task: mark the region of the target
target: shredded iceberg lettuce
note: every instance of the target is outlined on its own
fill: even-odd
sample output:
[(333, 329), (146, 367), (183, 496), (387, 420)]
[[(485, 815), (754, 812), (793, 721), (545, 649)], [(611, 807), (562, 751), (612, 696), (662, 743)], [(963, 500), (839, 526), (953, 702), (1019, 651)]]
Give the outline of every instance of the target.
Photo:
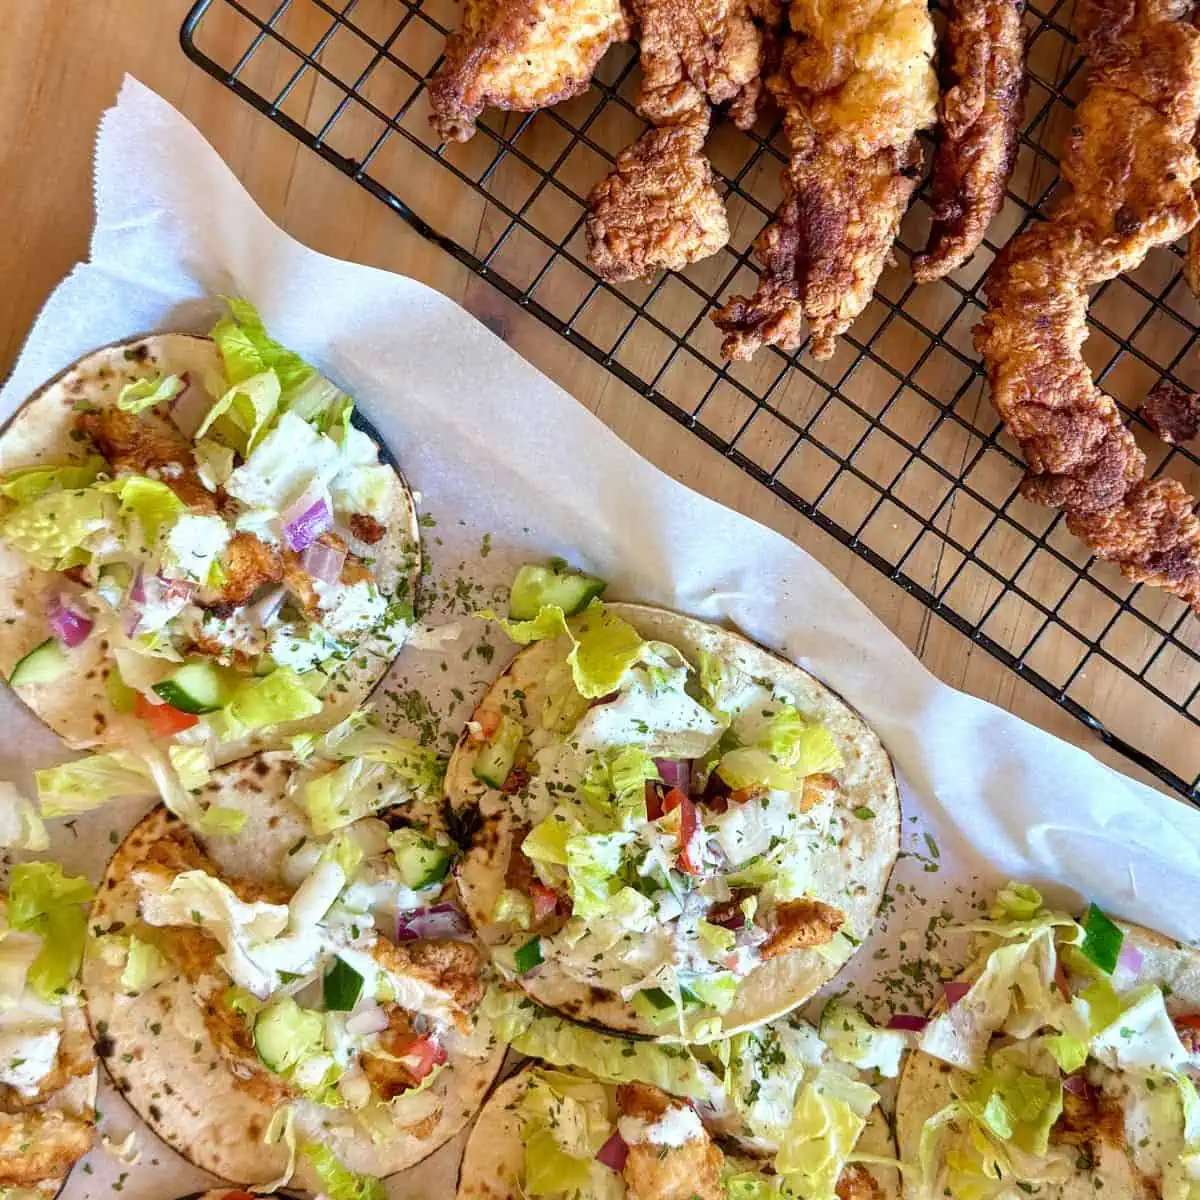
[(66, 876), (58, 864), (45, 862), (18, 863), (12, 869), (9, 886), (8, 918), (11, 929), (38, 934), (42, 939), (42, 948), (28, 971), (28, 983), (43, 999), (52, 1000), (62, 997), (76, 977), (81, 963), (87, 927), (87, 911), (84, 906), (94, 897), (92, 887), (85, 878)]
[(138, 413), (157, 404), (168, 402), (180, 393), (184, 386), (184, 380), (178, 375), (158, 375), (132, 381), (122, 386), (116, 401), (117, 408), (124, 412)]

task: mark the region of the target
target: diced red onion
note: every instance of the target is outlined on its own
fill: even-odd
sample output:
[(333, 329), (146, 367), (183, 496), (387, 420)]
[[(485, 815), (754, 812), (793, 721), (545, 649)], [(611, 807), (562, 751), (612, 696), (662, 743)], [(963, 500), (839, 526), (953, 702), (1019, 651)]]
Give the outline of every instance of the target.
[(596, 1160), (616, 1173), (622, 1172), (630, 1150), (618, 1131), (614, 1131), (597, 1152), (595, 1156)]
[(347, 554), (346, 550), (313, 540), (303, 551), (301, 562), (303, 569), (312, 577), (327, 583), (338, 582)]
[(970, 991), (971, 985), (962, 981), (954, 980), (944, 984), (943, 991), (946, 1004), (948, 1008), (952, 1008)]
[(1119, 953), (1114, 974), (1122, 984), (1130, 984), (1137, 980), (1143, 964), (1144, 956), (1141, 950), (1126, 936)]
[(132, 602), (139, 605), (145, 604), (147, 597), (146, 593), (144, 573), (141, 567), (139, 567), (132, 584), (129, 597)]
[(923, 1031), (929, 1023), (929, 1018), (914, 1014), (898, 1013), (893, 1015), (887, 1023), (887, 1029), (917, 1032)]
[(691, 771), (690, 763), (686, 760), (655, 759), (654, 762), (663, 783), (666, 789), (678, 788), (685, 793), (689, 792)]
[(177, 578), (167, 578), (159, 574), (155, 577), (160, 585), (160, 599), (165, 602), (187, 601), (191, 598), (198, 585), (188, 580)]
[(1064, 1090), (1078, 1096), (1085, 1096), (1088, 1094), (1089, 1086), (1084, 1076), (1078, 1073), (1065, 1076), (1062, 1082)]
[(73, 602), (61, 594), (52, 594), (48, 599), (46, 611), (48, 624), (54, 636), (68, 648), (74, 648), (87, 639), (95, 623)]
[(311, 492), (307, 492), (282, 514), (283, 530), (286, 542), (293, 551), (302, 551), (332, 526), (332, 512), (324, 496), (320, 495), (314, 499)]
[(452, 904), (438, 904), (397, 914), (396, 941), (401, 942), (432, 938), (454, 938), (466, 935), (469, 931), (468, 922), (460, 910)]
[(389, 1020), (387, 1015), (382, 1007), (375, 1005), (355, 1013), (348, 1018), (346, 1024), (347, 1032), (355, 1036), (363, 1036), (381, 1032), (388, 1028)]

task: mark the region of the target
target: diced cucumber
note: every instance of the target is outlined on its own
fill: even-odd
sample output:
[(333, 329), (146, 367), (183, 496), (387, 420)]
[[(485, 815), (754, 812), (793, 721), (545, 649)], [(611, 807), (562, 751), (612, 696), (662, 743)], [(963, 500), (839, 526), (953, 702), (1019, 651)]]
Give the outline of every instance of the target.
[(264, 653), (257, 658), (254, 663), (253, 674), (258, 677), (263, 677), (271, 674), (276, 669), (277, 664), (273, 658), (268, 654)]
[(326, 1010), (348, 1012), (353, 1010), (362, 992), (364, 981), (362, 975), (340, 958), (337, 958), (333, 966), (324, 976), (323, 993)]
[(515, 967), (519, 974), (525, 974), (532, 970), (543, 962), (543, 958), (540, 937), (535, 937), (516, 950), (514, 957)]
[[(632, 1003), (635, 1011), (645, 1019), (655, 1023), (661, 1023), (672, 1016), (676, 1009), (675, 1002), (665, 990), (656, 987), (641, 990), (634, 995)], [(684, 1010), (688, 1010), (703, 1007), (703, 1003), (697, 995), (685, 985), (679, 989)]]
[(323, 1042), (324, 1024), (320, 1014), (301, 1008), (291, 997), (283, 997), (264, 1007), (254, 1019), (253, 1035), (256, 1052), (261, 1061), (272, 1071), (284, 1073), (320, 1048)]
[(513, 766), (517, 749), (522, 739), (523, 731), (520, 723), (506, 716), (501, 716), (499, 725), (489, 741), (478, 753), (473, 764), (473, 772), (476, 777), (493, 787), (502, 788)]
[(192, 714), (201, 714), (215, 711), (223, 707), (230, 700), (230, 690), (225, 673), (217, 664), (205, 660), (186, 663), (167, 679), (155, 685), (152, 689), (163, 701), (184, 712)]
[(498, 896), (493, 909), (492, 920), (499, 923), (511, 923), (522, 929), (528, 929), (532, 923), (533, 913), (532, 902), (529, 897), (512, 888), (504, 888)]
[(447, 875), (451, 860), (450, 849), (422, 835), (413, 828), (401, 828), (390, 835), (388, 841), (395, 857), (401, 878), (406, 887), (419, 890), (441, 882)]
[(54, 682), (68, 670), (68, 660), (62, 645), (52, 636), (38, 645), (17, 662), (8, 679), (13, 687)]
[(604, 591), (606, 584), (603, 580), (567, 569), (527, 564), (520, 569), (511, 587), (509, 605), (509, 616), (516, 620), (527, 620), (535, 618), (542, 607), (548, 605), (557, 606), (568, 616), (580, 611)]
[(115, 663), (108, 670), (106, 676), (106, 690), (110, 704), (118, 713), (128, 713), (133, 711), (135, 707), (137, 694), (136, 690), (130, 687), (124, 682)]

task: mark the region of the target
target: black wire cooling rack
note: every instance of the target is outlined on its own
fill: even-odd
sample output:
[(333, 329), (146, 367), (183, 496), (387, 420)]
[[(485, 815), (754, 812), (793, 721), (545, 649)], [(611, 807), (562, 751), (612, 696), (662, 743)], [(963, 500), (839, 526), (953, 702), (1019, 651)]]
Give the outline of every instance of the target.
[[(1070, 30), (1070, 0), (1032, 0), (1028, 13), (1030, 92), (1018, 163), (1005, 205), (983, 249), (950, 280), (915, 288), (903, 253), (831, 361), (764, 350), (750, 363), (726, 364), (709, 313), (732, 292), (753, 289), (751, 242), (776, 207), (783, 158), (775, 128), (740, 133), (726, 123), (716, 128), (708, 149), (726, 189), (733, 236), (729, 248), (683, 273), (618, 287), (602, 283), (585, 265), (583, 230), (586, 194), (643, 127), (633, 108), (637, 58), (631, 46), (610, 50), (587, 94), (536, 115), (489, 113), (470, 143), (441, 145), (429, 126), (425, 86), (459, 13), (456, 0), (198, 0), (182, 27), (182, 47), (192, 60), (398, 213), (404, 220), (808, 517), (1168, 786), (1200, 804), (1200, 622), (1162, 592), (1130, 585), (1113, 568), (1090, 559), (1056, 514), (1024, 502), (1017, 493), (1022, 464), (989, 404), (969, 333), (981, 314), (979, 284), (997, 248), (1044, 206), (1058, 178), (1054, 156), (1081, 90), (1081, 60)], [(1182, 280), (1179, 248), (1156, 251), (1139, 270), (1100, 289), (1092, 306), (1087, 356), (1103, 385), (1121, 403), (1154, 467), (1200, 485), (1200, 462), (1192, 452), (1159, 444), (1135, 414), (1145, 394), (1162, 375), (1200, 389), (1196, 342), (1200, 308)], [(918, 198), (902, 229), (902, 247), (923, 245), (929, 208)]]

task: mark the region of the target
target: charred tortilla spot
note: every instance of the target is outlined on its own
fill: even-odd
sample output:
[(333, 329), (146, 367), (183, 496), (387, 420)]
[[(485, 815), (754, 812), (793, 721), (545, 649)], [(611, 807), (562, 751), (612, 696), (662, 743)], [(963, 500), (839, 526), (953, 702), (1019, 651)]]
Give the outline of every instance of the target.
[(266, 761), (261, 758), (257, 758), (252, 765), (251, 770), (260, 777), (266, 776), (270, 771), (270, 766)]
[(95, 1040), (95, 1050), (98, 1057), (103, 1058), (107, 1058), (111, 1057), (115, 1054), (116, 1048), (115, 1043), (111, 1036), (107, 1034), (103, 1034)]

